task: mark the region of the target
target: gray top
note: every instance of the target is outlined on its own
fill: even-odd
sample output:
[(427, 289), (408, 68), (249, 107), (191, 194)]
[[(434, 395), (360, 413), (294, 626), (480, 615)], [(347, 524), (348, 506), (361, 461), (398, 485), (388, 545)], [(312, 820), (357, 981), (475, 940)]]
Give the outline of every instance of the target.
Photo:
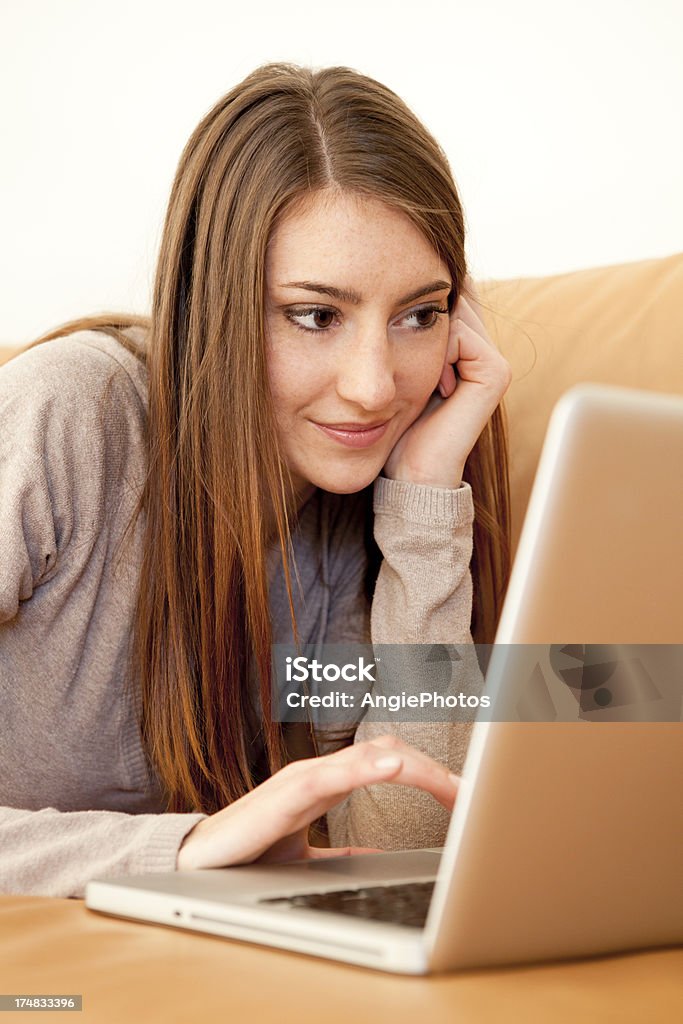
[[(0, 891), (81, 897), (88, 879), (105, 874), (174, 870), (180, 842), (202, 815), (164, 813), (159, 784), (146, 759), (137, 728), (135, 686), (125, 686), (141, 554), (143, 519), (139, 520), (120, 559), (118, 546), (140, 493), (146, 466), (144, 432), (147, 404), (147, 370), (118, 341), (98, 332), (84, 331), (37, 346), (0, 367), (0, 806)], [(379, 478), (374, 483), (375, 537), (384, 557), (370, 609), (362, 592), (366, 560), (357, 495), (335, 495), (317, 489), (301, 511), (293, 539), (303, 597), (293, 583), (300, 637), (307, 643), (351, 641), (469, 643), (473, 498), (468, 484), (449, 490)], [(392, 849), (442, 844), (449, 815), (430, 795), (405, 787), (385, 785), (358, 791), (327, 815), (331, 843)], [(359, 724), (356, 740), (392, 731), (460, 772), (470, 727), (466, 724), (393, 725)], [(274, 642), (291, 640), (291, 624), (279, 551), (269, 552), (270, 596)]]

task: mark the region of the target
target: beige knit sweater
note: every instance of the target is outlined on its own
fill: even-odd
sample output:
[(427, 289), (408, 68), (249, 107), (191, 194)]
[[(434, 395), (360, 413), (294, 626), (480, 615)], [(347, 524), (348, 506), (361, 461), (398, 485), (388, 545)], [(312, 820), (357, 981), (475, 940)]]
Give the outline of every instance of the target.
[[(202, 815), (164, 813), (159, 783), (144, 754), (136, 722), (135, 687), (127, 687), (127, 659), (139, 573), (142, 521), (138, 523), (125, 559), (115, 565), (113, 557), (137, 499), (145, 471), (146, 372), (142, 364), (116, 341), (98, 332), (81, 332), (31, 349), (0, 369), (0, 892), (81, 897), (88, 879), (107, 874), (173, 871), (181, 841)], [(363, 595), (365, 555), (357, 497), (316, 491), (301, 511), (293, 540), (302, 591), (295, 590), (297, 622), (304, 642), (470, 643), (473, 503), (469, 485), (448, 490), (379, 478), (374, 485), (375, 537), (384, 557), (370, 609)], [(449, 816), (433, 798), (412, 788), (384, 785), (358, 791), (328, 814), (331, 846), (351, 844), (389, 849), (442, 845)], [(356, 740), (392, 730), (457, 772), (461, 770), (471, 726), (464, 724), (359, 724)], [(280, 558), (275, 551), (270, 560), (270, 596), (274, 642), (291, 642), (291, 626)]]

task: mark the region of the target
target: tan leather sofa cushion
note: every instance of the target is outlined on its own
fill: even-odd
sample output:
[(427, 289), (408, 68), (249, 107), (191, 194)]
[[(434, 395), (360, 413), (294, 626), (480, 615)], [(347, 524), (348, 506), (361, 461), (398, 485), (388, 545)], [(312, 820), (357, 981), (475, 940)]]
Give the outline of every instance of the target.
[(506, 399), (510, 437), (513, 542), (516, 546), (551, 409), (561, 394), (574, 384), (588, 380), (662, 392), (683, 394), (683, 253), (668, 257), (545, 277), (485, 282), (478, 284), (486, 321), (493, 339), (513, 365), (513, 380)]

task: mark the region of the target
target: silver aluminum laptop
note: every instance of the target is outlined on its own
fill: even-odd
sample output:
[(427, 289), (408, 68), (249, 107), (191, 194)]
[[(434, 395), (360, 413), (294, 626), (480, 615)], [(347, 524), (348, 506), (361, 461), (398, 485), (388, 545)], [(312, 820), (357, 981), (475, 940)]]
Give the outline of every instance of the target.
[[(678, 720), (585, 722), (577, 721), (476, 721), (445, 848), (188, 872), (110, 878), (89, 882), (85, 905), (100, 912), (279, 947), (394, 972), (421, 973), (598, 954), (683, 941), (682, 851), (683, 727)], [(503, 692), (513, 675), (508, 652), (523, 644), (680, 644), (683, 635), (683, 397), (583, 384), (566, 393), (555, 408), (546, 437), (489, 669)]]

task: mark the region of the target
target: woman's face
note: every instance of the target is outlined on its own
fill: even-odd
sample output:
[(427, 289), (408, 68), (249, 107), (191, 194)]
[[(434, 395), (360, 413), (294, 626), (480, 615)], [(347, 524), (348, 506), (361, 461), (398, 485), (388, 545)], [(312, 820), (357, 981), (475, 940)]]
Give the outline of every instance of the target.
[[(398, 439), (420, 414), (438, 383), (445, 357), (449, 327), (447, 299), (452, 283), (448, 269), (422, 234), (403, 213), (376, 200), (317, 191), (278, 225), (269, 243), (266, 266), (266, 318), (270, 382), (286, 458), (302, 500), (316, 487), (335, 493), (353, 493), (365, 487), (379, 475)], [(387, 423), (383, 433), (362, 447), (347, 444), (318, 425), (364, 426)]]

